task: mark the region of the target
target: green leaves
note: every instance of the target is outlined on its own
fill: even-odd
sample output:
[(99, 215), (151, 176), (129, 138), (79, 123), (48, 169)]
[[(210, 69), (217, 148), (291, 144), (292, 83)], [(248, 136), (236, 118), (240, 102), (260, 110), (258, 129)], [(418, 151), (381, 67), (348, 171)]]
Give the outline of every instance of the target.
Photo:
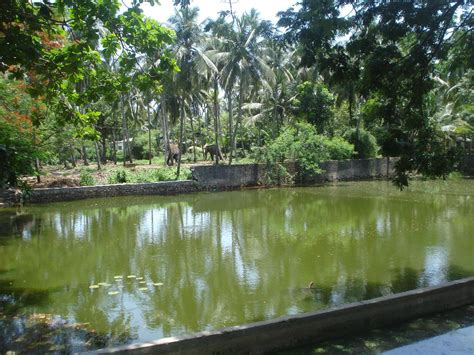
[(264, 162), (267, 166), (268, 179), (267, 184), (289, 183), (293, 179), (288, 179), (289, 175), (284, 163), (292, 162), (296, 162), (303, 173), (313, 175), (321, 172), (319, 165), (320, 162), (331, 159), (347, 159), (351, 157), (354, 150), (353, 146), (341, 138), (330, 139), (322, 135), (318, 135), (314, 126), (308, 123), (300, 122), (291, 127), (288, 127), (270, 144), (257, 153), (257, 161)]
[[(396, 169), (404, 185), (409, 169), (437, 176), (445, 176), (451, 164), (440, 165), (430, 161), (446, 162), (449, 155), (448, 149), (434, 149), (428, 154), (427, 147), (439, 146), (436, 139), (432, 137), (431, 118), (427, 115), (426, 104), (427, 98), (433, 86), (433, 75), (436, 63), (445, 59), (451, 45), (451, 38), (460, 37), (457, 33), (466, 31), (473, 24), (468, 21), (470, 10), (467, 1), (450, 1), (436, 0), (425, 2), (400, 2), (348, 1), (342, 0), (318, 2), (303, 0), (298, 11), (291, 9), (281, 15), (280, 24), (288, 28), (287, 40), (300, 42), (303, 48), (302, 65), (314, 65), (333, 85), (345, 81), (352, 92), (351, 97), (359, 97), (361, 101), (370, 101), (375, 97), (384, 104), (379, 107), (371, 106), (380, 113), (379, 118), (385, 129), (382, 144), (384, 152), (404, 157)], [(349, 3), (353, 10), (350, 16), (342, 16), (338, 10)], [(460, 61), (465, 63), (466, 56)]]
[(296, 106), (295, 112), (296, 116), (305, 120), (313, 124), (319, 133), (328, 132), (331, 128), (334, 115), (332, 110), (335, 100), (333, 95), (322, 82), (311, 82), (307, 81), (297, 86), (298, 95), (293, 104)]
[[(34, 72), (35, 94), (46, 94), (51, 108), (63, 114), (69, 111), (66, 117), (81, 126), (94, 121), (94, 115), (89, 115), (86, 119), (83, 114), (76, 115), (72, 112), (78, 108), (82, 110), (103, 96), (109, 101), (118, 97), (118, 92), (127, 91), (132, 82), (144, 90), (153, 90), (157, 92), (161, 89), (160, 81), (163, 76), (178, 69), (166, 48), (174, 39), (174, 32), (162, 26), (155, 21), (144, 16), (139, 6), (143, 1), (134, 1), (132, 6), (119, 15), (120, 2), (116, 0), (87, 0), (81, 1), (61, 0), (51, 3), (45, 0), (30, 4), (22, 1), (8, 0), (0, 6), (0, 71), (6, 70), (10, 64), (17, 66), (13, 73), (18, 76), (28, 71)], [(99, 49), (106, 61), (118, 63), (118, 68), (109, 67), (110, 79), (105, 73)], [(60, 43), (50, 43), (52, 34), (67, 34), (71, 37), (67, 39), (62, 38)], [(145, 61), (149, 64), (145, 69)]]

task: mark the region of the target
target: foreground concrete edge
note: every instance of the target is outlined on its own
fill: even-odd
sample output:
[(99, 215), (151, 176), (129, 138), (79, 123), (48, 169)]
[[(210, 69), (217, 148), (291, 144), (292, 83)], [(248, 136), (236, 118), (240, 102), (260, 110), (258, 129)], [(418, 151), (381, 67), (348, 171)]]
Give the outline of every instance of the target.
[(189, 354), (224, 353), (234, 352), (243, 353), (260, 353), (305, 345), (336, 337), (382, 327), (398, 323), (422, 316), (455, 308), (474, 303), (474, 277), (470, 277), (437, 286), (414, 290), (354, 303), (323, 311), (313, 312), (227, 328), (215, 331), (198, 333), (190, 336), (165, 338), (151, 342), (98, 350), (94, 353), (131, 353), (135, 354), (156, 353)]

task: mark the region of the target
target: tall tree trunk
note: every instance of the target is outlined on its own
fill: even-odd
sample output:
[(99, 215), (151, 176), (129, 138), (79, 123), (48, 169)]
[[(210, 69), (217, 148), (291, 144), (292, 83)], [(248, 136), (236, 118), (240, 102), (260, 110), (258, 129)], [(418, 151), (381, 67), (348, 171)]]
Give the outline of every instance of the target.
[(149, 165), (153, 164), (152, 163), (151, 143), (151, 121), (150, 116), (149, 103), (148, 103), (147, 107), (147, 111), (148, 129), (148, 151)]
[(116, 146), (115, 126), (114, 124), (114, 127), (112, 131), (112, 138), (113, 142), (112, 143), (112, 154), (113, 154), (112, 158), (115, 165), (117, 164)]
[(36, 178), (38, 183), (42, 182), (41, 181), (40, 174), (40, 163), (39, 158), (35, 158), (35, 162)]
[(228, 139), (229, 159), (229, 165), (233, 164), (232, 163), (233, 149), (233, 139), (232, 141), (233, 133), (233, 125), (232, 98), (232, 91), (231, 89), (227, 91), (228, 109)]
[(353, 119), (353, 97), (352, 92), (351, 92), (348, 99), (348, 105), (349, 117), (349, 121), (352, 125)]
[(70, 146), (71, 162), (74, 168), (76, 167), (76, 161), (74, 145), (73, 143), (71, 147)]
[(193, 151), (193, 160), (195, 164), (197, 162), (196, 153), (196, 137), (194, 129), (193, 120), (193, 115), (191, 111), (190, 120), (191, 130), (192, 134), (193, 144), (192, 143)]
[(219, 154), (220, 150), (219, 141), (218, 136), (219, 138), (219, 111), (218, 90), (218, 81), (217, 77), (214, 81), (214, 93), (213, 97), (214, 105), (214, 127), (215, 143), (217, 151), (217, 154), (215, 154), (215, 162), (217, 166), (219, 163)]
[(164, 143), (164, 160), (165, 166), (167, 163), (167, 159), (169, 147), (168, 125), (165, 103), (164, 102), (161, 104), (162, 118), (163, 137)]
[(122, 118), (123, 138), (123, 146), (124, 154), (123, 163), (124, 167), (126, 164), (127, 152), (129, 159), (130, 163), (133, 163), (129, 141), (128, 129), (126, 119), (124, 101), (123, 95), (121, 95), (121, 104)]
[(101, 153), (101, 162), (104, 164), (106, 164), (107, 160), (107, 150), (106, 148), (107, 142), (105, 137), (102, 137), (101, 142), (102, 146)]
[(278, 97), (277, 86), (274, 87), (273, 94), (274, 105), (273, 110), (273, 121), (275, 125), (273, 129), (272, 130), (272, 137), (274, 140), (278, 136), (282, 123), (280, 122), (280, 118), (278, 112)]
[(184, 115), (184, 101), (185, 100), (181, 99), (180, 104), (180, 127), (179, 131), (178, 150), (179, 148), (178, 162), (176, 180), (178, 180), (180, 176), (181, 161), (182, 153), (181, 151), (183, 138)]
[[(34, 165), (35, 163), (35, 173), (38, 184), (39, 183), (41, 182), (40, 173), (40, 162), (38, 157), (36, 157), (35, 160)], [(33, 135), (32, 140), (34, 142), (32, 143), (36, 145), (36, 129), (33, 129)]]
[(87, 155), (87, 151), (85, 146), (83, 143), (81, 148), (82, 152), (82, 156), (83, 160), (85, 166), (88, 166), (89, 164)]
[(97, 164), (97, 169), (100, 170), (101, 170), (101, 166), (100, 159), (99, 149), (97, 141), (94, 141), (95, 152), (96, 156)]
[(238, 115), (232, 135), (231, 143), (232, 149), (230, 153), (229, 165), (231, 164), (232, 160), (232, 150), (236, 149), (236, 138), (239, 126), (242, 120), (242, 115), (243, 95), (243, 88), (242, 83), (240, 83), (239, 88), (239, 96), (238, 111)]

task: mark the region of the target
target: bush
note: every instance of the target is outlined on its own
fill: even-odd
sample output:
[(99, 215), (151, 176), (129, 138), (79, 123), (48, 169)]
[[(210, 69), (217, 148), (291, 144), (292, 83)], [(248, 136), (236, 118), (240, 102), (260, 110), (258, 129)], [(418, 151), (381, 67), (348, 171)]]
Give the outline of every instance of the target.
[(127, 183), (129, 179), (128, 174), (128, 172), (124, 169), (119, 169), (111, 172), (111, 175), (108, 176), (108, 183), (110, 184)]
[[(108, 178), (108, 184), (127, 183), (143, 183), (150, 182), (171, 181), (176, 179), (176, 167), (165, 167), (158, 169), (146, 169), (134, 171), (130, 171), (123, 169), (119, 169), (111, 172)], [(191, 178), (191, 172), (189, 169), (181, 167), (180, 178), (182, 180), (187, 180)]]
[(379, 149), (376, 138), (369, 132), (361, 128), (360, 127), (358, 134), (356, 129), (352, 129), (348, 131), (345, 135), (345, 137), (349, 142), (353, 144), (356, 152), (355, 157), (360, 159), (373, 158), (377, 156)]
[[(141, 134), (134, 138), (131, 147), (132, 154), (135, 159), (148, 159), (148, 132)], [(152, 138), (156, 136), (156, 131), (152, 130), (151, 150), (152, 158), (156, 154), (157, 150), (157, 144), (156, 139)]]
[(328, 149), (329, 159), (333, 160), (337, 160), (350, 159), (354, 154), (354, 145), (349, 143), (344, 139), (340, 137), (334, 137), (334, 138), (326, 140), (325, 144), (327, 149)]
[(80, 172), (80, 185), (83, 186), (93, 186), (96, 184), (96, 180), (95, 179), (92, 175), (90, 171), (87, 169), (85, 169)]
[(270, 184), (293, 183), (293, 177), (287, 170), (284, 163), (288, 161), (296, 162), (301, 173), (310, 175), (320, 173), (319, 163), (326, 160), (333, 159), (349, 159), (354, 151), (354, 146), (343, 139), (339, 137), (331, 139), (327, 137), (317, 134), (315, 127), (308, 123), (298, 123), (293, 127), (288, 128), (279, 135), (272, 143), (265, 147), (259, 148), (254, 148), (254, 157), (257, 162), (264, 162), (267, 166), (264, 184)]
[(324, 143), (324, 137), (317, 135), (314, 126), (308, 123), (298, 123), (293, 127), (288, 128), (284, 131), (269, 145), (256, 150), (256, 161), (266, 163), (266, 175), (263, 182), (265, 184), (270, 184), (293, 183), (293, 177), (287, 170), (284, 164), (287, 161), (293, 161), (297, 163), (302, 172), (311, 174), (320, 173), (319, 162), (329, 159), (329, 155)]

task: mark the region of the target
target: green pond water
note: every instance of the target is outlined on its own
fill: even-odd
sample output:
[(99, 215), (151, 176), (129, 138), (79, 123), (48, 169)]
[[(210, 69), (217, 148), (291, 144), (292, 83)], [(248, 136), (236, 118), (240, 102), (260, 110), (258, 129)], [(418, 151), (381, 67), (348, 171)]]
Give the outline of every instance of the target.
[[(319, 187), (255, 190), (170, 196), (125, 197), (31, 206), (22, 209), (0, 211), (0, 351), (34, 349), (65, 351), (76, 351), (185, 334), (305, 312), (440, 283), (474, 274), (474, 180), (415, 181), (408, 191), (400, 192), (388, 182), (355, 182)], [(306, 289), (311, 280), (315, 288)]]

